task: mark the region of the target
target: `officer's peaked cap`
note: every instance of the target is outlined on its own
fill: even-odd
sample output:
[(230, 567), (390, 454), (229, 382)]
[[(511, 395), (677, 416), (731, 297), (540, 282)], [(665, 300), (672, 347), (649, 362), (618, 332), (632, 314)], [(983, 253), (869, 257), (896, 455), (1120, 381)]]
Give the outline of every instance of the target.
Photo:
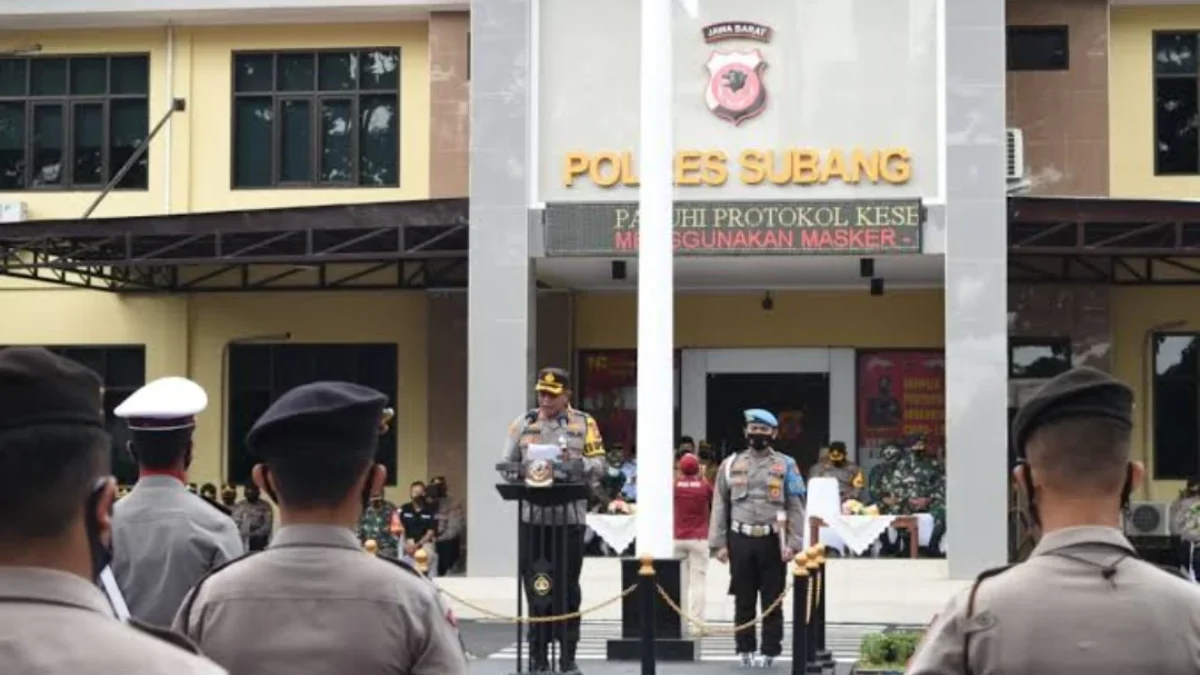
[(102, 397), (102, 381), (96, 373), (85, 367), (42, 348), (30, 347), (0, 348), (0, 431), (39, 426), (70, 425), (103, 428), (105, 424)]
[(566, 389), (570, 387), (570, 377), (568, 372), (560, 368), (554, 368), (550, 367), (541, 369), (538, 374), (535, 389), (538, 392), (542, 392), (557, 396), (561, 395)]
[(744, 411), (744, 417), (746, 425), (755, 423), (766, 425), (774, 428), (778, 428), (778, 420), (774, 414), (764, 409), (759, 409), (748, 409)]
[(1011, 434), (1018, 455), (1024, 457), (1025, 445), (1036, 430), (1051, 423), (1073, 418), (1104, 418), (1114, 420), (1128, 427), (1132, 427), (1133, 392), (1127, 385), (1103, 372), (1091, 367), (1077, 367), (1055, 377), (1038, 389), (1030, 399), (1019, 409), (1012, 423)]
[(317, 382), (292, 389), (275, 401), (255, 423), (247, 435), (246, 441), (252, 453), (264, 459), (280, 457), (299, 450), (334, 453), (347, 452), (362, 454), (373, 453), (385, 423), (387, 396), (366, 386), (345, 382)]

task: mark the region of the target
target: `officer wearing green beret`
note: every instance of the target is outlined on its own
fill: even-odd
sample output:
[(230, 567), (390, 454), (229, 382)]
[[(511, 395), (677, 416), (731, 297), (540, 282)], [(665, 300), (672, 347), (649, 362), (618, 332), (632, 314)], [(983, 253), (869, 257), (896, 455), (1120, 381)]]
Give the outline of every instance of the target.
[(1121, 530), (1121, 511), (1127, 504), (1132, 486), (1143, 478), (1144, 466), (1130, 459), (1133, 394), (1128, 386), (1092, 368), (1077, 368), (1050, 380), (1019, 410), (1013, 422), (1011, 435), (1019, 461), (1013, 476), (1028, 498), (1030, 514), (1043, 534), (1027, 561), (983, 573), (936, 617), (906, 672), (917, 675), (956, 675), (1000, 673), (1200, 673), (1200, 588), (1141, 559)]

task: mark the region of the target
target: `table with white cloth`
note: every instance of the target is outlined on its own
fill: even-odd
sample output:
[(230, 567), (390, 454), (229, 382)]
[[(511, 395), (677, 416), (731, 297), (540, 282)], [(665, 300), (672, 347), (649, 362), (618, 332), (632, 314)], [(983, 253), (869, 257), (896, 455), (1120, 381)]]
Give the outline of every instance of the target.
[(632, 515), (604, 514), (589, 513), (586, 517), (586, 525), (610, 547), (619, 554), (625, 551), (636, 538), (636, 517)]
[(843, 515), (838, 482), (834, 477), (819, 477), (809, 481), (806, 507), (809, 526), (805, 528), (805, 547), (819, 542), (830, 548), (848, 549), (857, 555), (863, 554), (887, 532), (889, 540), (894, 541), (900, 529), (908, 530), (910, 540), (910, 556), (917, 557), (918, 545), (928, 545), (932, 536), (934, 521), (930, 514), (893, 515)]

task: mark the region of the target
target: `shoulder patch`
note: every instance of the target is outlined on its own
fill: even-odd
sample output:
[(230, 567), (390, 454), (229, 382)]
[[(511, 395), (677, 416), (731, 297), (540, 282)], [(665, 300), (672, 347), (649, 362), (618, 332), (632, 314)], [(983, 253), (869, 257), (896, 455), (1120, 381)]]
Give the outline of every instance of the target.
[(131, 627), (143, 633), (184, 650), (192, 654), (199, 655), (201, 650), (188, 638), (171, 630), (146, 623), (130, 618), (126, 623)]

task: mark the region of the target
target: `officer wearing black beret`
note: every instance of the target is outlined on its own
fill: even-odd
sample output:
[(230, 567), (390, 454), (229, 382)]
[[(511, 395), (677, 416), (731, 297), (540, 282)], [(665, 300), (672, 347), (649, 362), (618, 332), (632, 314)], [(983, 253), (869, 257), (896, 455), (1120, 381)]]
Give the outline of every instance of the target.
[(135, 622), (125, 626), (114, 617), (114, 608), (95, 585), (98, 575), (108, 564), (112, 530), (111, 509), (117, 489), (110, 472), (110, 438), (106, 431), (99, 376), (80, 365), (39, 348), (0, 348), (0, 617), (4, 647), (0, 649), (0, 673), (78, 673), (82, 675), (110, 675), (114, 673), (180, 673), (186, 675), (220, 675), (226, 671), (195, 654), (195, 647), (176, 635)]
[(1200, 673), (1200, 588), (1141, 559), (1121, 531), (1121, 511), (1145, 470), (1140, 462), (1130, 461), (1133, 397), (1130, 387), (1093, 368), (1076, 368), (1049, 381), (1017, 413), (1010, 432), (1019, 461), (1013, 475), (1030, 502), (1029, 510), (1042, 535), (1030, 558), (1021, 564), (985, 572), (936, 617), (907, 672), (923, 675), (1078, 672), (1083, 673)]
[(358, 546), (355, 529), (369, 495), (383, 487), (387, 470), (376, 461), (379, 439), (390, 417), (386, 397), (373, 389), (345, 382), (319, 382), (295, 388), (279, 398), (257, 421), (246, 438), (250, 451), (263, 461), (251, 471), (255, 484), (279, 506), (282, 526), (264, 552), (254, 553), (213, 572), (194, 588), (175, 619), (174, 628), (192, 637), (210, 658), (234, 671), (266, 675), (385, 672), (466, 674), (467, 667), (453, 616), (441, 602), (436, 587), (416, 570), (397, 560), (368, 555)]

